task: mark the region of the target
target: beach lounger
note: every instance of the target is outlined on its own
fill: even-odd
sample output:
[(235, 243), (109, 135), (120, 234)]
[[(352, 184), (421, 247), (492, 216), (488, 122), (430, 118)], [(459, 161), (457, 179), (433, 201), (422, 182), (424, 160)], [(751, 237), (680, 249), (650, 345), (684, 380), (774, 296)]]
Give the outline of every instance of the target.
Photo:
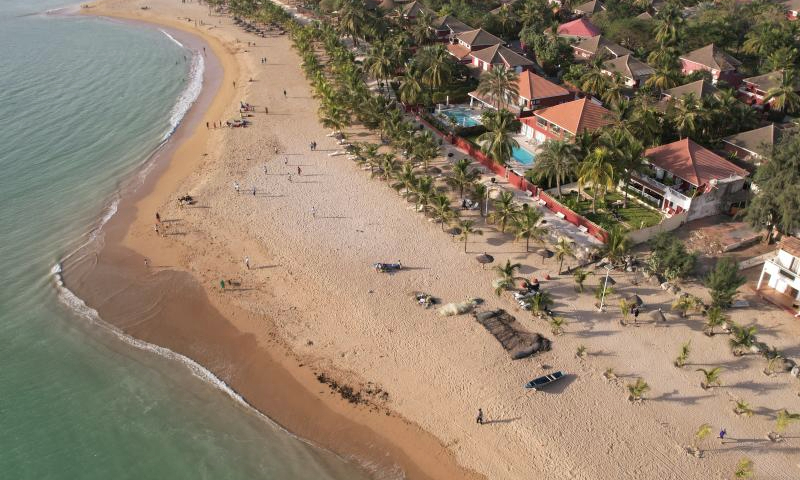
[(557, 371), (557, 372), (539, 377), (530, 381), (524, 385), (524, 388), (531, 389), (535, 391), (562, 378), (567, 374), (561, 371)]

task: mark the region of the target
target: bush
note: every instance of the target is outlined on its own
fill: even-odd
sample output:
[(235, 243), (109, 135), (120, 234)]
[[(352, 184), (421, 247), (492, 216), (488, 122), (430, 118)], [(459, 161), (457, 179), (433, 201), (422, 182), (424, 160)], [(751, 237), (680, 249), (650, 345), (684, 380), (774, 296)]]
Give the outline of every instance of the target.
[(693, 252), (689, 253), (682, 242), (670, 234), (665, 232), (658, 235), (651, 240), (650, 244), (653, 250), (649, 261), (649, 265), (652, 271), (661, 275), (669, 280), (682, 279), (688, 276), (693, 270), (695, 266), (697, 254)]
[(712, 299), (712, 306), (722, 308), (726, 308), (731, 305), (739, 287), (745, 283), (745, 278), (739, 274), (738, 265), (732, 258), (722, 258), (716, 264), (714, 268), (707, 276), (705, 280), (705, 285), (710, 291), (710, 295)]

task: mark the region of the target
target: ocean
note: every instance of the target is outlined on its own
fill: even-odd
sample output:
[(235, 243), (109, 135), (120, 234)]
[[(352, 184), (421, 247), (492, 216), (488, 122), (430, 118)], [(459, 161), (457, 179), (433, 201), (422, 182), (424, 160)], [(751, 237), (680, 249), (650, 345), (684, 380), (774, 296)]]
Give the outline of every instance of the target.
[(0, 303), (0, 470), (7, 479), (365, 479), (360, 468), (290, 435), (246, 406), (200, 367), (151, 346), (123, 340), (57, 282), (59, 262), (96, 235), (101, 224), (114, 213), (120, 187), (130, 179), (146, 173), (147, 159), (178, 125), (202, 86), (203, 59), (160, 29), (103, 19), (61, 15), (54, 11), (64, 5), (55, 0), (3, 1), (0, 11), (0, 120), (0, 270), (3, 276)]

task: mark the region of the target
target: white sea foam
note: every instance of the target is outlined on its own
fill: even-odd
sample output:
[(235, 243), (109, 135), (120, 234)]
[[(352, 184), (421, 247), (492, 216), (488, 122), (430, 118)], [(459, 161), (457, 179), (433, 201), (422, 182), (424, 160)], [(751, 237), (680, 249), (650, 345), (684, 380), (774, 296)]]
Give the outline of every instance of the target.
[(184, 48), (184, 45), (163, 29), (158, 29), (171, 40), (175, 43), (182, 48)]
[(193, 52), (189, 74), (189, 81), (170, 112), (170, 117), (169, 121), (170, 125), (168, 132), (166, 132), (163, 138), (165, 140), (171, 136), (180, 124), (186, 114), (197, 99), (202, 91), (205, 66), (203, 55), (197, 52)]

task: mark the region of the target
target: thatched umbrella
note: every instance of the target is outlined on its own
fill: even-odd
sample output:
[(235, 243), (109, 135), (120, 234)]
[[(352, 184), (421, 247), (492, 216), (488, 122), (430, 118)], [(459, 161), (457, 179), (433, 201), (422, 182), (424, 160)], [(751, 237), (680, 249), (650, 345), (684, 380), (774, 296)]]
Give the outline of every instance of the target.
[(459, 235), (463, 232), (462, 231), (459, 227), (451, 227), (450, 229), (446, 230), (447, 233), (451, 235), (451, 237), (455, 238), (455, 236)]
[(494, 261), (494, 257), (486, 253), (483, 253), (483, 254), (476, 256), (476, 260), (481, 264), (484, 266), (493, 262)]
[(638, 295), (634, 294), (625, 298), (627, 302), (636, 306), (643, 306), (644, 302), (642, 300)]
[(654, 321), (654, 322), (658, 323), (659, 321), (664, 322), (666, 321), (666, 318), (661, 309), (659, 307), (659, 309), (651, 311), (649, 315)]
[(551, 258), (554, 254), (553, 252), (549, 250), (544, 248), (541, 248), (536, 251), (537, 255), (538, 253), (542, 258), (542, 264), (546, 258)]

